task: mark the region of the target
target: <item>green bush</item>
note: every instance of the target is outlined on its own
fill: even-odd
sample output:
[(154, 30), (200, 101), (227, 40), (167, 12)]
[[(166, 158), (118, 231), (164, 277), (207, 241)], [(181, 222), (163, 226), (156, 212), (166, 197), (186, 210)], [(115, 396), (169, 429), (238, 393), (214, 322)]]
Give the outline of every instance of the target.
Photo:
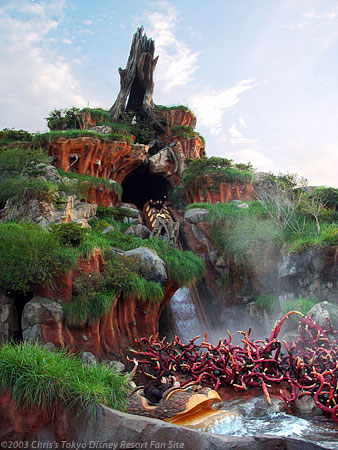
[(37, 345), (24, 342), (19, 344), (9, 343), (0, 346), (0, 388), (3, 393), (9, 392), (17, 406), (36, 407), (47, 413), (54, 413), (61, 404), (67, 410), (72, 409), (79, 412), (90, 406), (94, 411), (102, 405), (119, 410), (124, 411), (130, 390), (130, 376), (117, 373), (104, 364), (98, 364), (88, 367), (82, 363), (80, 359), (61, 350), (50, 352)]
[[(0, 153), (0, 172), (5, 171), (11, 172), (14, 174), (31, 174), (34, 167), (39, 164), (48, 164), (48, 155), (40, 149), (29, 149), (29, 150), (21, 148), (11, 148), (5, 150)], [(32, 175), (36, 175), (36, 173), (32, 173)]]
[(182, 181), (185, 189), (192, 188), (198, 188), (211, 189), (207, 182), (207, 179), (211, 180), (213, 183), (212, 189), (216, 187), (223, 182), (237, 182), (250, 183), (253, 179), (253, 174), (251, 170), (242, 170), (236, 167), (234, 167), (233, 160), (219, 157), (212, 157), (210, 158), (204, 157), (199, 159), (187, 160), (188, 166), (184, 173)]
[(306, 315), (309, 310), (316, 304), (320, 302), (318, 298), (314, 296), (309, 296), (311, 297), (300, 297), (296, 299), (290, 300), (287, 301), (282, 304), (282, 313), (285, 314), (291, 311), (295, 310), (300, 312), (304, 315)]
[(262, 294), (255, 299), (255, 303), (257, 307), (265, 311), (270, 312), (276, 309), (276, 308), (278, 304), (278, 296), (275, 294)]
[(53, 237), (62, 245), (74, 247), (78, 247), (82, 243), (85, 238), (87, 234), (88, 230), (82, 227), (82, 225), (78, 223), (71, 222), (69, 223), (65, 223), (55, 224), (50, 227), (50, 232)]
[(57, 130), (76, 129), (80, 128), (80, 123), (78, 115), (80, 109), (75, 107), (60, 109), (56, 109), (52, 110), (46, 118), (47, 122), (47, 126), (52, 130)]
[(21, 129), (17, 130), (13, 129), (5, 128), (4, 129), (0, 131), (0, 143), (3, 144), (17, 141), (26, 142), (31, 142), (32, 140), (32, 134), (26, 131)]
[(336, 223), (332, 223), (334, 224), (330, 224), (324, 228), (322, 228), (322, 231), (320, 236), (319, 241), (322, 246), (338, 246), (338, 224)]
[(117, 255), (106, 262), (102, 274), (97, 273), (93, 273), (81, 276), (73, 282), (74, 291), (72, 301), (64, 304), (63, 307), (66, 320), (69, 326), (76, 327), (93, 324), (103, 316), (109, 312), (116, 298), (115, 294), (123, 293), (124, 298), (136, 298), (140, 301), (149, 301), (155, 303), (163, 299), (164, 295), (163, 287), (158, 283), (152, 281), (148, 281), (141, 276), (140, 271), (141, 262), (139, 257), (129, 257), (122, 255)]
[(74, 266), (77, 261), (77, 256), (72, 249), (62, 248), (59, 243), (55, 241), (52, 235), (35, 224), (19, 223), (2, 223), (0, 226), (0, 285), (2, 289), (9, 292), (14, 291), (25, 292), (30, 291), (33, 285), (40, 284), (48, 284), (57, 276), (65, 272)]
[(114, 221), (123, 222), (125, 218), (129, 218), (133, 216), (132, 212), (125, 208), (123, 208), (103, 207), (99, 206), (97, 209), (96, 215), (98, 218), (105, 219), (113, 219)]
[(315, 189), (315, 191), (310, 195), (317, 197), (319, 197), (326, 205), (327, 206), (331, 208), (338, 209), (338, 190), (337, 188), (329, 187), (319, 187)]
[(52, 183), (42, 178), (28, 178), (21, 176), (14, 178), (10, 178), (0, 183), (0, 205), (4, 206), (7, 200), (11, 199), (14, 203), (24, 203), (34, 199), (52, 204), (56, 200), (57, 194), (57, 187)]

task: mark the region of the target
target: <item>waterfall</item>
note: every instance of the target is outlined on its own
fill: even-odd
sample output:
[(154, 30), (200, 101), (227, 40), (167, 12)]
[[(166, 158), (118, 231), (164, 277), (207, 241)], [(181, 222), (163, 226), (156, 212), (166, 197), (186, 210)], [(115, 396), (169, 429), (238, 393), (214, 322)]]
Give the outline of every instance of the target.
[(191, 293), (190, 288), (184, 287), (177, 290), (172, 298), (170, 303), (172, 311), (173, 318), (175, 322), (177, 333), (183, 342), (186, 342), (194, 336), (204, 334), (205, 330), (203, 330), (200, 322), (198, 317)]

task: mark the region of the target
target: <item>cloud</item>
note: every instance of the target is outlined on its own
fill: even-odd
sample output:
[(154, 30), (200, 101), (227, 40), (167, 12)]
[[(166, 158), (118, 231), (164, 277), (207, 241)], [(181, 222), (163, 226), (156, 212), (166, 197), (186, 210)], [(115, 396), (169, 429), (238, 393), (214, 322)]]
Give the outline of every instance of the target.
[(244, 80), (233, 86), (224, 88), (220, 90), (215, 90), (210, 87), (205, 91), (198, 94), (193, 95), (190, 100), (191, 105), (194, 111), (196, 111), (200, 124), (205, 126), (214, 134), (222, 133), (223, 119), (225, 112), (234, 106), (238, 103), (243, 93), (251, 89), (255, 86), (254, 80)]
[(250, 163), (259, 171), (267, 172), (271, 171), (276, 173), (278, 170), (275, 165), (272, 159), (267, 157), (260, 151), (254, 148), (243, 148), (243, 149), (236, 151), (231, 152), (229, 156), (237, 162), (244, 163), (252, 162)]
[(295, 172), (305, 176), (308, 180), (310, 185), (324, 185), (338, 188), (337, 172), (338, 162), (338, 146), (332, 146), (324, 150), (320, 151), (320, 156), (317, 152), (312, 157), (308, 155), (304, 160), (295, 162), (292, 168), (292, 172)]
[(325, 24), (337, 18), (338, 16), (338, 7), (337, 7), (326, 13), (319, 13), (312, 10), (307, 11), (300, 16), (297, 20), (287, 24), (283, 27), (291, 31), (299, 30), (299, 29), (312, 27), (315, 25)]
[[(0, 8), (0, 33), (3, 44), (0, 49), (0, 59), (2, 63), (0, 74), (0, 94), (2, 101), (2, 106), (0, 114), (0, 128), (9, 127), (23, 128), (32, 131), (46, 127), (43, 118), (52, 108), (70, 105), (85, 106), (86, 102), (80, 92), (79, 86), (71, 71), (69, 64), (61, 57), (52, 52), (47, 38), (49, 33), (57, 29), (62, 11), (63, 2), (54, 1), (38, 4), (34, 3), (29, 5), (25, 2), (12, 2), (4, 7)], [(24, 12), (25, 18), (21, 18)]]
[(157, 10), (153, 12), (146, 12), (147, 29), (148, 33), (154, 40), (156, 44), (156, 54), (160, 55), (156, 73), (156, 81), (158, 88), (167, 93), (175, 88), (185, 86), (194, 79), (193, 75), (198, 68), (198, 61), (199, 53), (193, 51), (183, 42), (176, 38), (175, 32), (175, 28), (180, 19), (176, 8), (166, 1), (160, 1), (153, 4)]

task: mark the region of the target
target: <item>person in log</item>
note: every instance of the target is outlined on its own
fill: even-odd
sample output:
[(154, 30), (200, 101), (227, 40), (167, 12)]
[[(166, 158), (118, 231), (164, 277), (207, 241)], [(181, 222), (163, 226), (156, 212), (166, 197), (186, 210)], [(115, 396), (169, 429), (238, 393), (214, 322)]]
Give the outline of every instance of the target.
[(176, 378), (171, 371), (166, 371), (155, 379), (148, 382), (144, 387), (144, 394), (150, 405), (155, 405), (159, 403), (162, 398), (164, 393), (169, 389), (173, 387), (179, 387), (180, 383), (176, 379)]

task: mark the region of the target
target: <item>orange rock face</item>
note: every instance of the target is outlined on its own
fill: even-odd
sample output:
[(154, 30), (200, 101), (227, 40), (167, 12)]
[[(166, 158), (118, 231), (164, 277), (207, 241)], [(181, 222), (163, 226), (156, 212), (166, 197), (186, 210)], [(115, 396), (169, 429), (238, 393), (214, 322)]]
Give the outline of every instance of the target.
[[(131, 172), (141, 165), (146, 160), (147, 146), (141, 145), (136, 145), (132, 146), (126, 142), (118, 141), (107, 141), (91, 137), (83, 137), (74, 139), (59, 138), (51, 142), (48, 149), (49, 155), (55, 157), (54, 165), (59, 168), (67, 172), (74, 172), (112, 180), (122, 183), (123, 179)], [(103, 187), (90, 188), (87, 194), (87, 202), (94, 203), (104, 206), (109, 206), (115, 203), (117, 196), (115, 193), (109, 191)]]
[(165, 123), (166, 127), (166, 134), (170, 134), (170, 128), (176, 125), (182, 125), (190, 127), (194, 129), (196, 125), (196, 118), (193, 113), (189, 109), (181, 108), (173, 108), (169, 110), (155, 110), (155, 114), (157, 118), (161, 121)]
[(233, 183), (227, 182), (223, 182), (215, 186), (211, 179), (206, 179), (206, 186), (202, 187), (198, 184), (192, 188), (186, 190), (186, 195), (189, 203), (203, 203), (207, 202), (212, 204), (228, 202), (232, 200), (251, 201), (256, 200), (256, 194), (254, 188), (250, 183), (234, 182)]
[[(126, 298), (122, 295), (117, 296), (110, 312), (99, 320), (94, 325), (78, 328), (69, 328), (64, 321), (61, 325), (53, 320), (42, 325), (43, 342), (51, 342), (58, 346), (67, 347), (71, 352), (88, 351), (100, 358), (115, 357), (120, 356), (124, 358), (129, 347), (135, 347), (135, 340), (145, 336), (155, 335), (158, 333), (159, 319), (164, 308), (178, 288), (176, 284), (166, 282), (164, 299), (156, 305), (150, 302), (141, 302), (136, 298)], [(66, 302), (72, 301), (72, 282), (82, 274), (87, 274), (100, 271), (103, 267), (103, 259), (100, 251), (96, 250), (89, 259), (79, 259), (77, 268), (56, 281), (52, 287), (42, 287), (34, 294), (36, 295)]]

